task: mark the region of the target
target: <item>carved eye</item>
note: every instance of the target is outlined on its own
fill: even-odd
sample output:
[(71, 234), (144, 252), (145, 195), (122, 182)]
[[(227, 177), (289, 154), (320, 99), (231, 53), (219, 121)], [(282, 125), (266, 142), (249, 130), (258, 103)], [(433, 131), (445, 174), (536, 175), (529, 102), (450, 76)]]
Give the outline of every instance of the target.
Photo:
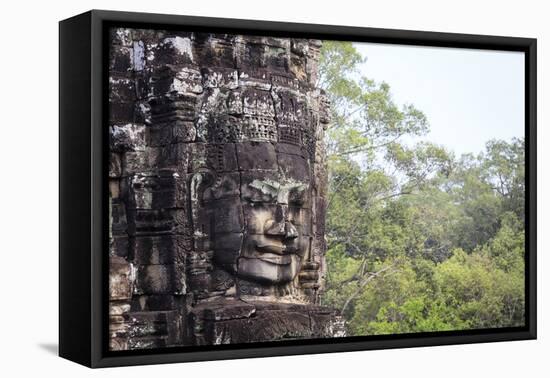
[(268, 193), (264, 193), (261, 191), (257, 189), (253, 188), (247, 188), (246, 192), (242, 195), (243, 200), (244, 200), (253, 204), (267, 203), (271, 203), (275, 201), (272, 195)]
[(304, 204), (304, 202), (303, 198), (292, 198), (289, 200), (290, 204), (291, 204), (300, 206)]
[(277, 199), (277, 189), (266, 183), (258, 181), (254, 181), (247, 185), (242, 187), (242, 198), (250, 202), (254, 202), (261, 203), (261, 202), (268, 203), (274, 203)]
[(292, 190), (289, 194), (289, 203), (297, 205), (302, 205), (305, 203), (306, 199), (306, 191), (302, 188), (297, 188), (299, 189)]

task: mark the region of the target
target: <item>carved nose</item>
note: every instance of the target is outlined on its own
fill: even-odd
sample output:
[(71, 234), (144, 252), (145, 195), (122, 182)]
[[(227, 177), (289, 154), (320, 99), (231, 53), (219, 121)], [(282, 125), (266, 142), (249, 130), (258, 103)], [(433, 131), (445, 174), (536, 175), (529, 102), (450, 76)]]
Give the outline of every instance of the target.
[(290, 222), (285, 220), (280, 222), (271, 219), (266, 222), (264, 228), (264, 233), (267, 235), (283, 237), (285, 239), (293, 239), (298, 237), (298, 232), (295, 226)]
[(293, 239), (297, 237), (298, 237), (298, 233), (296, 227), (291, 223), (287, 221), (285, 223), (285, 238), (288, 239)]
[(264, 228), (264, 233), (267, 235), (277, 236), (281, 236), (285, 235), (285, 222), (278, 222), (272, 219), (270, 219), (266, 221)]
[(286, 239), (292, 239), (297, 237), (298, 233), (296, 228), (293, 224), (288, 221), (287, 216), (287, 207), (282, 205), (277, 206), (277, 207), (274, 219), (267, 220), (264, 226), (264, 234), (269, 235), (283, 237)]

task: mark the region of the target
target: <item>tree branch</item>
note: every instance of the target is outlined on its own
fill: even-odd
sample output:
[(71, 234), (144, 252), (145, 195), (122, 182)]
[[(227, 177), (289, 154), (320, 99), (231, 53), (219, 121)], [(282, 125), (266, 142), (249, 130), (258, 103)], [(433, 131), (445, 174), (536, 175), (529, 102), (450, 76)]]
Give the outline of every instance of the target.
[(396, 263), (394, 263), (385, 267), (374, 273), (367, 273), (365, 278), (360, 282), (357, 289), (347, 299), (342, 307), (341, 312), (343, 314), (349, 305), (362, 291), (367, 284), (384, 273), (388, 271), (387, 275), (397, 272), (397, 269), (391, 269), (395, 267)]

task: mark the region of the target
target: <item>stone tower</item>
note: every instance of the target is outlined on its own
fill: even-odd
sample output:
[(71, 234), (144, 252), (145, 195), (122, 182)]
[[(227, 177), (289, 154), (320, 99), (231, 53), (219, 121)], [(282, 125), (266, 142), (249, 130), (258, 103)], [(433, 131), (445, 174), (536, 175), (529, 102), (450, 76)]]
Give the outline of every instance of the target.
[(324, 281), (326, 248), (324, 236), (327, 180), (323, 134), (330, 120), (328, 100), (316, 86), (320, 41), (316, 40), (118, 28), (111, 30), (109, 75), (110, 197), (110, 348), (116, 350), (343, 336), (343, 321), (336, 311), (318, 304)]

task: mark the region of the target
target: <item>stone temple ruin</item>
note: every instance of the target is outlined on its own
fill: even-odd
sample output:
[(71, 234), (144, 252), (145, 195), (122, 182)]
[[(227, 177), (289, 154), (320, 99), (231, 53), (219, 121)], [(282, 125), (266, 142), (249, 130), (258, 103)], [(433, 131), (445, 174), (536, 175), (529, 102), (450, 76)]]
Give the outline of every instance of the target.
[(324, 231), (327, 183), (323, 134), (329, 122), (329, 104), (322, 91), (316, 88), (321, 41), (315, 40), (117, 28), (110, 31), (109, 99), (110, 161), (109, 168), (110, 220), (109, 325), (111, 350), (272, 341), (288, 339), (344, 336), (343, 321), (336, 310), (319, 305), (325, 274), (325, 246)]

